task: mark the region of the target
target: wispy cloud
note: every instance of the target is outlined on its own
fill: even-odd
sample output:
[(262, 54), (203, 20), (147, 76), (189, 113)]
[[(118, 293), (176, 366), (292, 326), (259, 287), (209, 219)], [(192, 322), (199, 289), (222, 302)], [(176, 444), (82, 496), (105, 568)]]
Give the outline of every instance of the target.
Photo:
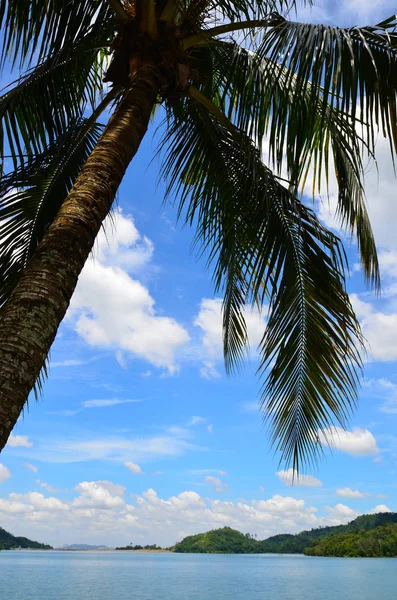
[(126, 399), (114, 398), (112, 399), (97, 399), (84, 401), (82, 404), (83, 407), (87, 409), (92, 408), (97, 408), (113, 406), (124, 404), (139, 403), (143, 401), (143, 398), (131, 399)]
[(25, 461), (24, 466), (34, 473), (37, 473), (38, 471), (38, 467), (30, 463), (26, 462)]
[(128, 436), (101, 437), (87, 433), (82, 439), (65, 439), (43, 440), (38, 449), (30, 452), (29, 457), (49, 463), (74, 463), (87, 461), (106, 460), (119, 462), (139, 464), (165, 458), (180, 456), (192, 451), (202, 451), (206, 449), (196, 445), (192, 442), (192, 435), (190, 431), (180, 427), (168, 427), (157, 435), (136, 437)]
[(202, 424), (206, 422), (206, 419), (202, 417), (198, 416), (194, 416), (188, 421), (187, 425), (188, 427)]
[(53, 415), (69, 417), (75, 416), (83, 411), (88, 409), (101, 408), (112, 407), (118, 405), (137, 403), (143, 402), (146, 399), (142, 398), (127, 399), (117, 398), (111, 398), (109, 399), (95, 399), (83, 401), (79, 407), (75, 409), (66, 409), (64, 410), (47, 412), (46, 414)]

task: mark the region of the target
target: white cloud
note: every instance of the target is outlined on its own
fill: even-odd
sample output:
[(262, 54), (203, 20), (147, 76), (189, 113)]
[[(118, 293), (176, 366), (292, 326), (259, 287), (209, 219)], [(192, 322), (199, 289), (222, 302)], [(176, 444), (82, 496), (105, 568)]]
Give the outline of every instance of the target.
[(8, 500), (0, 500), (0, 513), (9, 511), (12, 512), (34, 512), (36, 511), (46, 513), (54, 513), (64, 512), (69, 510), (69, 506), (58, 499), (53, 497), (47, 498), (42, 494), (38, 492), (29, 492), (25, 494), (10, 493)]
[(341, 503), (333, 507), (326, 507), (322, 515), (316, 507), (306, 505), (304, 500), (278, 495), (262, 500), (240, 500), (235, 502), (201, 497), (198, 493), (188, 490), (165, 499), (159, 497), (153, 489), (149, 489), (140, 494), (127, 495), (125, 487), (108, 481), (84, 481), (75, 486), (75, 497), (64, 501), (35, 492), (24, 494), (11, 494), (6, 498), (0, 499), (0, 522), (17, 535), (24, 535), (50, 543), (74, 543), (83, 532), (85, 542), (112, 545), (124, 545), (133, 539), (167, 546), (188, 535), (226, 526), (245, 532), (256, 533), (259, 539), (264, 539), (277, 533), (293, 533), (314, 527), (347, 522), (359, 514)]
[(259, 489), (260, 492), (263, 493), (265, 492), (265, 490), (264, 486), (260, 486)]
[(141, 467), (137, 464), (130, 461), (125, 461), (124, 464), (130, 471), (137, 474), (141, 474), (142, 472), (142, 471)]
[(37, 479), (36, 482), (41, 488), (45, 489), (50, 493), (61, 493), (62, 490), (58, 489), (47, 483), (42, 481), (39, 479)]
[(142, 236), (138, 231), (131, 215), (124, 215), (121, 210), (117, 210), (106, 222), (104, 228), (102, 228), (96, 240), (94, 252), (96, 259), (104, 265), (120, 267), (128, 271), (138, 271), (143, 267), (147, 267), (152, 259), (154, 251), (153, 243), (146, 236)]
[(200, 376), (205, 379), (209, 380), (214, 379), (218, 379), (220, 378), (220, 374), (217, 370), (214, 361), (203, 361), (203, 365), (200, 369)]
[(30, 463), (25, 462), (24, 465), (30, 470), (35, 473), (39, 472), (38, 471), (38, 467)]
[(323, 485), (320, 480), (310, 475), (300, 474), (294, 473), (294, 469), (291, 468), (287, 470), (282, 470), (276, 473), (277, 477), (287, 486), (304, 487), (320, 487)]
[(332, 524), (343, 523), (348, 522), (356, 518), (360, 514), (344, 504), (339, 503), (332, 507), (326, 506), (328, 514), (332, 520)]
[[(220, 358), (222, 355), (222, 299), (212, 299), (204, 298), (201, 302), (199, 312), (194, 322), (195, 325), (201, 329), (202, 333), (202, 343), (209, 356), (215, 358)], [(263, 336), (265, 325), (264, 317), (256, 311), (245, 310), (245, 315), (249, 341), (252, 349), (256, 349), (260, 342)]]
[(17, 435), (15, 435), (11, 434), (8, 440), (7, 445), (13, 447), (22, 447), (29, 448), (33, 446), (33, 443), (31, 442), (27, 436)]
[(0, 483), (2, 483), (11, 476), (11, 474), (7, 467), (6, 467), (0, 463)]
[(367, 494), (363, 494), (358, 490), (352, 490), (351, 488), (345, 487), (347, 488), (341, 488), (336, 490), (336, 494), (341, 497), (352, 498), (363, 498), (368, 495)]
[(86, 361), (74, 359), (65, 359), (67, 360), (59, 361), (52, 361), (51, 363), (51, 367), (54, 368), (65, 367), (69, 367), (82, 366), (87, 364), (92, 361)]
[(143, 399), (127, 399), (114, 398), (110, 399), (96, 399), (84, 401), (82, 403), (83, 408), (97, 408), (113, 406), (123, 404), (138, 403), (143, 401)]
[[(95, 260), (88, 260), (79, 279), (78, 285), (72, 299), (68, 317), (73, 320), (77, 333), (89, 344), (96, 347), (113, 348), (118, 352), (124, 352), (146, 360), (158, 368), (166, 368), (172, 374), (178, 369), (175, 357), (176, 351), (188, 341), (189, 337), (187, 332), (175, 319), (157, 314), (154, 300), (147, 289), (137, 280), (132, 278), (130, 274), (135, 273), (149, 262), (154, 249), (148, 239), (139, 235), (131, 217), (116, 213), (116, 226), (113, 232), (108, 219), (105, 227), (106, 233), (101, 233), (98, 238)], [(109, 245), (106, 239), (106, 234), (109, 240)]]
[(213, 476), (206, 476), (205, 479), (205, 483), (206, 483), (210, 486), (217, 492), (228, 492), (229, 488), (228, 484), (224, 483), (221, 479)]
[(187, 425), (188, 427), (198, 425), (205, 423), (206, 419), (202, 417), (198, 416), (194, 416), (188, 421)]
[(382, 398), (383, 403), (380, 407), (381, 411), (387, 414), (397, 414), (397, 385), (384, 377), (379, 379), (372, 379), (367, 381), (365, 385), (366, 389), (375, 394), (375, 396)]
[(72, 505), (74, 508), (83, 509), (92, 509), (90, 508), (106, 510), (123, 507), (125, 503), (124, 497), (125, 487), (106, 481), (96, 481), (90, 482), (86, 481), (79, 484), (74, 489), (81, 494), (79, 497), (73, 500)]
[(318, 434), (320, 442), (325, 445), (328, 444), (332, 447), (338, 450), (346, 453), (352, 456), (368, 456), (377, 454), (379, 451), (376, 440), (370, 431), (355, 427), (352, 431), (346, 431), (339, 427), (334, 427), (328, 429), (320, 430)]
[(371, 304), (360, 299), (356, 294), (352, 294), (351, 299), (353, 307), (360, 321), (365, 339), (368, 343), (369, 354), (368, 358), (378, 361), (392, 361), (397, 359), (397, 314), (393, 313), (387, 313), (375, 310)]
[(209, 424), (207, 427), (207, 431), (212, 434), (213, 432), (213, 424)]
[(386, 505), (382, 504), (375, 507), (369, 511), (369, 514), (376, 514), (381, 513), (392, 512)]
[(123, 462), (130, 461), (141, 463), (171, 457), (181, 456), (189, 451), (201, 449), (191, 442), (193, 435), (192, 430), (179, 427), (169, 427), (157, 435), (149, 437), (116, 436), (112, 437), (96, 437), (87, 435), (81, 439), (46, 439), (42, 441), (37, 449), (29, 453), (30, 458), (51, 463), (67, 463), (97, 460), (107, 460)]

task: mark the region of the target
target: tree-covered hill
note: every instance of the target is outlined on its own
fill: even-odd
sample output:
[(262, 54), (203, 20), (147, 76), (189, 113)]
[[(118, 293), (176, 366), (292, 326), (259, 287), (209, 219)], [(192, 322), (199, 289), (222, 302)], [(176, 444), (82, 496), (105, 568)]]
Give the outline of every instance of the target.
[(187, 537), (175, 546), (174, 552), (200, 553), (303, 553), (306, 548), (319, 540), (338, 534), (348, 534), (371, 530), (383, 525), (397, 523), (397, 513), (380, 513), (372, 515), (362, 515), (346, 525), (323, 527), (302, 532), (298, 534), (282, 534), (274, 536), (262, 541), (257, 541), (252, 535), (241, 533), (229, 527), (215, 530)]
[(322, 527), (306, 531), (293, 535), (288, 534), (276, 535), (258, 543), (261, 549), (256, 552), (273, 553), (303, 553), (307, 547), (317, 540), (325, 538), (331, 535), (361, 531), (366, 531), (377, 527), (386, 523), (397, 523), (397, 513), (379, 513), (371, 515), (362, 515), (345, 525)]
[(316, 541), (306, 549), (304, 553), (309, 556), (348, 557), (397, 557), (397, 523), (388, 523), (372, 529), (332, 535)]
[(0, 527), (0, 550), (3, 549), (21, 548), (42, 549), (52, 549), (52, 547), (48, 545), (37, 542), (24, 537), (20, 537), (14, 536), (10, 533)]
[(242, 533), (229, 527), (224, 528), (186, 537), (181, 542), (176, 544), (174, 548), (174, 552), (187, 553), (258, 553), (258, 543), (253, 537), (248, 534), (245, 535)]

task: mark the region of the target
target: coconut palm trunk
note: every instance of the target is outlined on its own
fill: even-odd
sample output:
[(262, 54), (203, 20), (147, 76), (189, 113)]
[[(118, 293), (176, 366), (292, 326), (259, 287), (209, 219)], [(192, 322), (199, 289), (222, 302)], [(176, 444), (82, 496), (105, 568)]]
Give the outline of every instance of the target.
[[(341, 240), (321, 224), (316, 214), (301, 199), (301, 192), (311, 185), (313, 192), (326, 193), (323, 185), (334, 173), (337, 186), (337, 214), (351, 235), (356, 235), (365, 278), (378, 288), (379, 269), (375, 242), (367, 212), (363, 184), (366, 155), (373, 157), (379, 128), (390, 138), (392, 154), (397, 153), (397, 20), (395, 15), (373, 27), (350, 28), (295, 22), (288, 17), (298, 0), (38, 0), (0, 0), (0, 71), (5, 64), (26, 69), (0, 97), (0, 451), (4, 446), (33, 386), (40, 385), (40, 373), (100, 227), (110, 209), (119, 184), (146, 131), (154, 103), (160, 103), (165, 117), (161, 130), (162, 174), (166, 182), (166, 197), (172, 195), (179, 217), (196, 228), (195, 240), (212, 270), (215, 292), (223, 298), (222, 320), (225, 366), (229, 374), (245, 360), (248, 343), (246, 315), (251, 305), (269, 309), (259, 349), (260, 399), (265, 420), (270, 423), (271, 439), (283, 463), (298, 469), (303, 460), (321, 457), (323, 434), (336, 424), (345, 428), (357, 397), (361, 372), (362, 333), (346, 290), (346, 258)], [(101, 138), (102, 127), (96, 120), (110, 98), (117, 99), (119, 105)], [(113, 89), (99, 105), (106, 81)], [(268, 164), (262, 162), (262, 147), (268, 147)]]
[(4, 448), (10, 434), (24, 406), (27, 396), (37, 380), (68, 306), (82, 269), (90, 253), (102, 223), (108, 214), (128, 165), (136, 153), (147, 130), (150, 118), (159, 91), (159, 78), (155, 67), (150, 63), (142, 65), (134, 76), (132, 85), (117, 108), (53, 223), (37, 249), (34, 256), (9, 300), (0, 320), (0, 415), (0, 449)]

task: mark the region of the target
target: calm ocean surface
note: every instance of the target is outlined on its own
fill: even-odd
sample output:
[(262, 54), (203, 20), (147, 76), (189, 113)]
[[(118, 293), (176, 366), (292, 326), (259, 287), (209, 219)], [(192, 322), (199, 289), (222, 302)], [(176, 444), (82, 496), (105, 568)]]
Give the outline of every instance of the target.
[(397, 559), (329, 559), (298, 556), (253, 555), (205, 555), (98, 553), (33, 552), (29, 553), (2, 551), (0, 555), (0, 599), (9, 600), (209, 600), (397, 600)]

